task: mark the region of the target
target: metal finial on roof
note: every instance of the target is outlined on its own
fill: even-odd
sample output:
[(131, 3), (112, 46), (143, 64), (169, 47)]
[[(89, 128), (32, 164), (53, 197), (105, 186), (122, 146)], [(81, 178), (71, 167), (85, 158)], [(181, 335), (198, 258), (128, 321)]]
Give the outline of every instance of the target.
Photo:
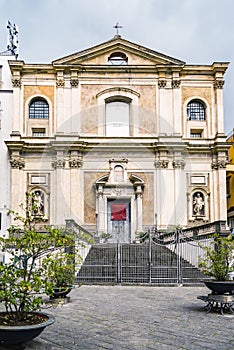
[(115, 26), (112, 27), (115, 29), (116, 29), (116, 36), (119, 37), (120, 36), (119, 33), (119, 29), (124, 27), (122, 26), (120, 26), (118, 22), (117, 22)]
[(14, 23), (13, 26), (9, 20), (8, 19), (7, 28), (9, 31), (8, 37), (8, 41), (7, 50), (11, 52), (12, 55), (16, 55), (15, 56), (17, 60), (18, 54), (18, 43), (19, 45), (18, 38), (18, 27)]

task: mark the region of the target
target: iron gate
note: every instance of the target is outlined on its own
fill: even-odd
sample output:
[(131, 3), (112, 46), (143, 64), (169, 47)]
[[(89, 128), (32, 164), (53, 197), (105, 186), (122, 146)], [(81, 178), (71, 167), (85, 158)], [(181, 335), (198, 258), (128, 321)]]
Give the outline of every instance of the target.
[[(155, 237), (150, 236), (143, 243), (131, 244), (120, 243), (118, 244), (97, 244), (92, 246), (86, 258), (77, 275), (77, 282), (90, 283), (112, 283), (135, 284), (189, 284), (200, 283), (201, 280), (206, 278), (198, 268), (199, 256), (203, 255), (204, 251), (200, 246), (201, 239), (187, 239), (175, 234), (174, 238), (167, 242)], [(202, 238), (202, 245), (211, 245), (213, 240), (210, 238)]]

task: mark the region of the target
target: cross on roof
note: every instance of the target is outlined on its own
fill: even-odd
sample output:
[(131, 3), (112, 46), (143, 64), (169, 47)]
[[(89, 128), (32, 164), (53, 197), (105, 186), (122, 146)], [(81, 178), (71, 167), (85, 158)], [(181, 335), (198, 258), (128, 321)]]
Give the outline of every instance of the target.
[(119, 35), (119, 29), (124, 27), (122, 26), (120, 26), (118, 22), (117, 22), (115, 26), (112, 27), (115, 29), (116, 29), (116, 35)]

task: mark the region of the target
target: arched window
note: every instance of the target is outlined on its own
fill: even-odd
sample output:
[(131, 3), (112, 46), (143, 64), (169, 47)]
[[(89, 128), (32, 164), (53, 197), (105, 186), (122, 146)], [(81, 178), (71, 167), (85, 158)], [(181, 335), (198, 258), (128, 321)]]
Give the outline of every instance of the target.
[(190, 120), (194, 120), (203, 121), (206, 119), (205, 112), (205, 106), (203, 102), (199, 100), (195, 99), (191, 101), (190, 101), (187, 106), (187, 119)]
[(119, 52), (115, 52), (111, 54), (108, 59), (108, 63), (112, 65), (126, 65), (128, 64), (128, 60), (127, 56), (123, 53)]
[(129, 136), (130, 111), (130, 99), (126, 99), (124, 100), (120, 99), (116, 100), (108, 100), (110, 99), (106, 100), (106, 136), (117, 136), (119, 137), (124, 136)]
[(29, 118), (32, 119), (48, 119), (49, 117), (49, 106), (47, 102), (44, 98), (37, 97), (37, 98), (32, 99), (29, 105)]

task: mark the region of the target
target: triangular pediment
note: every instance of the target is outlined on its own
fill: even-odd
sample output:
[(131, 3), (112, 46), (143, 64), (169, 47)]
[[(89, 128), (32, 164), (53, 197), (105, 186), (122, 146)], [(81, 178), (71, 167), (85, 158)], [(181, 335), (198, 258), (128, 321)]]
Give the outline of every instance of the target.
[(126, 40), (120, 37), (120, 35), (116, 35), (113, 39), (87, 49), (67, 56), (53, 61), (53, 65), (108, 65), (109, 63), (108, 59), (113, 53), (117, 52), (126, 55), (128, 61), (128, 65), (176, 65), (180, 66), (185, 64), (185, 62), (171, 57), (148, 48)]

